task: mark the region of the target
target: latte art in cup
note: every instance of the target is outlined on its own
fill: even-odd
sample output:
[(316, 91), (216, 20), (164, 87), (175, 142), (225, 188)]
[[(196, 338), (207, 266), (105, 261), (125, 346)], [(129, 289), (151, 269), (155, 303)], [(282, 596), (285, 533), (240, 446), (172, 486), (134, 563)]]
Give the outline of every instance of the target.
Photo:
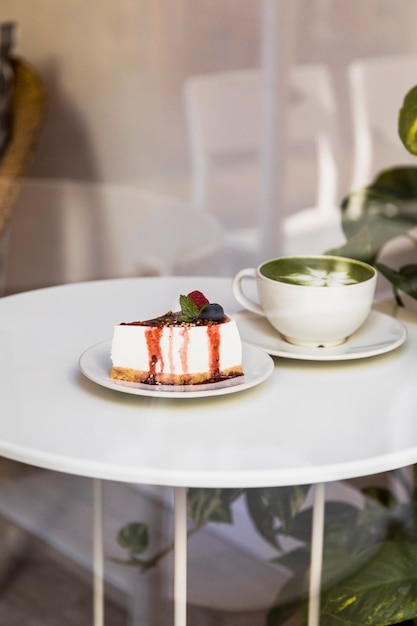
[[(257, 268), (247, 268), (240, 271), (233, 280), (232, 289), (236, 298), (241, 305), (253, 312), (265, 316), (274, 328), (289, 342), (306, 346), (334, 346), (343, 342), (363, 324), (371, 309), (376, 286), (377, 273), (372, 266), (357, 260), (341, 257), (319, 255), (317, 256), (298, 256), (273, 259), (262, 264)], [(243, 284), (246, 279), (255, 279), (259, 298), (259, 303), (253, 301), (245, 294)]]
[(307, 267), (304, 273), (295, 272), (291, 274), (279, 276), (279, 280), (290, 283), (308, 286), (321, 287), (334, 287), (342, 285), (354, 284), (359, 281), (354, 280), (347, 272), (329, 272), (311, 269)]
[(355, 284), (369, 279), (374, 273), (374, 268), (361, 262), (341, 257), (321, 256), (313, 257), (285, 257), (263, 263), (260, 267), (261, 274), (267, 278), (276, 281), (305, 286), (332, 287)]

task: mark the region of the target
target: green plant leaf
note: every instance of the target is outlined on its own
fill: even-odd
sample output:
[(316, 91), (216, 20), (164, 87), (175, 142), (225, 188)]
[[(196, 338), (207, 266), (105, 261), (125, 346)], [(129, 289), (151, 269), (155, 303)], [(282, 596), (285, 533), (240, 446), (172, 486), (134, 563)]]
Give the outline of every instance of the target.
[(395, 496), (392, 491), (384, 487), (376, 486), (368, 486), (361, 489), (362, 493), (368, 498), (370, 498), (383, 507), (388, 508), (392, 508), (399, 502)]
[(249, 513), (256, 528), (263, 538), (274, 547), (280, 550), (280, 544), (278, 540), (278, 534), (288, 534), (289, 525), (303, 505), (310, 487), (311, 486), (297, 486), (273, 488), (251, 489), (246, 490), (246, 502)]
[[(395, 166), (383, 170), (377, 174), (371, 186), (379, 193), (381, 197), (389, 197), (392, 201), (401, 200), (412, 204), (416, 202), (417, 192), (417, 176), (416, 172), (417, 166), (409, 165)], [(392, 207), (387, 206), (387, 214), (392, 216)], [(405, 203), (403, 207), (408, 207)]]
[(347, 243), (337, 248), (332, 249), (326, 252), (327, 254), (351, 258), (373, 264), (378, 253), (379, 249), (374, 249), (368, 225), (364, 224), (358, 231), (347, 235)]
[(285, 568), (291, 571), (296, 575), (300, 575), (308, 570), (310, 563), (310, 549), (309, 545), (304, 545), (297, 548), (284, 552), (278, 556), (270, 560), (270, 562)]
[(369, 537), (368, 546), (372, 543), (380, 543), (391, 540), (417, 542), (417, 520), (415, 507), (415, 503), (412, 501), (398, 502), (393, 506), (387, 507), (373, 502), (364, 512), (360, 514), (360, 528), (369, 528)]
[[(396, 622), (361, 621), (363, 615), (349, 614), (346, 610), (341, 611), (337, 610), (329, 611), (329, 605), (325, 604), (340, 596), (335, 594), (343, 593), (345, 589), (351, 591), (351, 581), (356, 581), (360, 573), (364, 571), (364, 567), (378, 567), (379, 560), (371, 561), (375, 554), (379, 554), (380, 547), (372, 546), (358, 555), (353, 553), (348, 549), (334, 547), (330, 550), (325, 550), (323, 562), (322, 581), (322, 607), (320, 621), (320, 626), (354, 626), (391, 624)], [(300, 567), (293, 568), (294, 574), (283, 586), (273, 606), (268, 613), (267, 626), (278, 626), (292, 624), (298, 626), (307, 624), (308, 592), (308, 577), (310, 562), (309, 549), (298, 548), (291, 554), (284, 555), (279, 560), (280, 565), (287, 565), (292, 562), (297, 562)], [(367, 600), (371, 602), (375, 589), (364, 573), (365, 583), (361, 582), (368, 596)], [(363, 589), (357, 586), (354, 590), (358, 597)], [(384, 554), (389, 558), (394, 555), (386, 552), (379, 558), (384, 559)], [(391, 564), (388, 560), (386, 566), (388, 572)], [(379, 577), (376, 590), (381, 582)], [(370, 570), (370, 577), (374, 574)]]
[(380, 253), (383, 246), (392, 239), (406, 234), (417, 225), (417, 167), (409, 166), (392, 168), (382, 171), (375, 179), (372, 184), (349, 194), (344, 199), (341, 204), (342, 218), (342, 226), (347, 239), (346, 244), (328, 252), (373, 263)]
[(406, 265), (397, 270), (392, 269), (381, 263), (376, 263), (375, 265), (380, 273), (393, 285), (395, 289), (402, 291), (414, 299), (417, 299), (417, 264), (412, 264)]
[[(325, 504), (325, 545), (329, 546), (336, 546), (349, 545), (352, 539), (356, 534), (356, 529), (358, 524), (359, 514), (358, 508), (346, 502), (338, 501), (327, 501)], [(300, 512), (294, 519), (289, 526), (288, 533), (294, 538), (302, 542), (307, 543), (311, 542), (312, 517), (313, 513), (312, 506)]]
[(339, 624), (378, 626), (400, 623), (417, 616), (417, 545), (413, 543), (401, 542), (387, 542), (364, 551), (356, 557), (356, 562), (351, 562), (355, 567), (354, 573), (349, 577), (322, 594), (321, 611), (323, 617), (340, 620)]
[(281, 548), (277, 535), (279, 525), (279, 521), (271, 510), (268, 499), (264, 495), (265, 490), (261, 489), (247, 489), (245, 493), (247, 509), (256, 529), (263, 538), (271, 545), (281, 551)]
[(117, 537), (117, 541), (120, 546), (126, 549), (133, 554), (142, 554), (147, 548), (149, 543), (148, 534), (148, 528), (145, 523), (137, 522), (133, 522), (125, 525), (119, 530)]
[[(322, 583), (322, 588), (329, 588), (353, 573), (355, 553), (346, 546), (333, 546), (329, 549), (324, 548), (323, 560)], [(293, 573), (292, 578), (299, 580), (307, 579), (310, 566), (310, 544), (302, 547), (289, 551), (274, 559), (271, 562), (287, 569)], [(278, 597), (280, 604), (285, 601), (287, 592), (283, 590)]]
[(407, 476), (407, 475), (403, 468), (398, 468), (390, 471), (389, 473), (391, 477), (404, 491), (407, 495), (410, 500), (412, 499), (413, 495), (413, 487)]
[(417, 155), (417, 86), (415, 86), (405, 95), (402, 106), (399, 112), (398, 125), (398, 132), (401, 140), (406, 149), (413, 155)]
[(238, 490), (218, 489), (190, 488), (187, 493), (187, 515), (192, 518), (194, 522), (197, 526), (201, 526), (210, 521), (214, 522), (233, 523), (233, 518), (230, 504)]
[(266, 506), (268, 506), (271, 512), (280, 522), (280, 532), (287, 534), (289, 528), (292, 521), (298, 514), (305, 502), (308, 493), (310, 489), (310, 485), (295, 486), (263, 489), (262, 493)]
[(266, 626), (288, 626), (288, 624), (294, 624), (294, 626), (300, 626), (306, 624), (307, 620), (308, 604), (308, 578), (307, 574), (308, 570), (297, 573), (284, 583), (274, 604), (268, 612), (266, 622)]

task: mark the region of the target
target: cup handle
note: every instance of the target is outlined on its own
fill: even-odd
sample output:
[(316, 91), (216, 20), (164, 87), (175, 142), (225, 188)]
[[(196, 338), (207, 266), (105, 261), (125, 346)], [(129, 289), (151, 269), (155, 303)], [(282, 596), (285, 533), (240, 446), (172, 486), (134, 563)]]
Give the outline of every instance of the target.
[(236, 299), (243, 307), (252, 312), (263, 316), (265, 315), (260, 305), (252, 300), (243, 292), (243, 288), (242, 283), (245, 278), (256, 279), (257, 274), (257, 270), (254, 268), (246, 268), (239, 271), (235, 276), (232, 281), (232, 290), (233, 294)]

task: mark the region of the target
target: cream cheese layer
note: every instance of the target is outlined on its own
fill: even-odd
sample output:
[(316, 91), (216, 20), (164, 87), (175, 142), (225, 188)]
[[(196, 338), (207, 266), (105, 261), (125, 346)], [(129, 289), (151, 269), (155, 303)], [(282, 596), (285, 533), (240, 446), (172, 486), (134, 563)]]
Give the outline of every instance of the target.
[(115, 326), (111, 351), (112, 366), (145, 371), (151, 370), (157, 374), (191, 374), (210, 371), (223, 370), (241, 365), (242, 361), (242, 344), (235, 320), (229, 319), (223, 323), (199, 326), (167, 326), (161, 327), (123, 324)]

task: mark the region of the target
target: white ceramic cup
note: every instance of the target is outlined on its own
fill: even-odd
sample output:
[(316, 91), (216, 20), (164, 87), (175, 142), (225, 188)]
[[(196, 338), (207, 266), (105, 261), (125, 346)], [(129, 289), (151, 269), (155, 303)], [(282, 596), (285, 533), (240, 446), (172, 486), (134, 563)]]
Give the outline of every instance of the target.
[[(272, 259), (263, 263), (257, 268), (246, 268), (237, 273), (232, 282), (232, 290), (237, 301), (245, 308), (252, 312), (266, 317), (270, 323), (288, 342), (309, 347), (328, 347), (341, 344), (362, 325), (370, 313), (376, 288), (377, 273), (374, 267), (363, 262), (347, 258), (324, 255), (307, 255)], [(246, 279), (256, 280), (259, 304), (250, 298), (244, 291), (244, 283)]]

